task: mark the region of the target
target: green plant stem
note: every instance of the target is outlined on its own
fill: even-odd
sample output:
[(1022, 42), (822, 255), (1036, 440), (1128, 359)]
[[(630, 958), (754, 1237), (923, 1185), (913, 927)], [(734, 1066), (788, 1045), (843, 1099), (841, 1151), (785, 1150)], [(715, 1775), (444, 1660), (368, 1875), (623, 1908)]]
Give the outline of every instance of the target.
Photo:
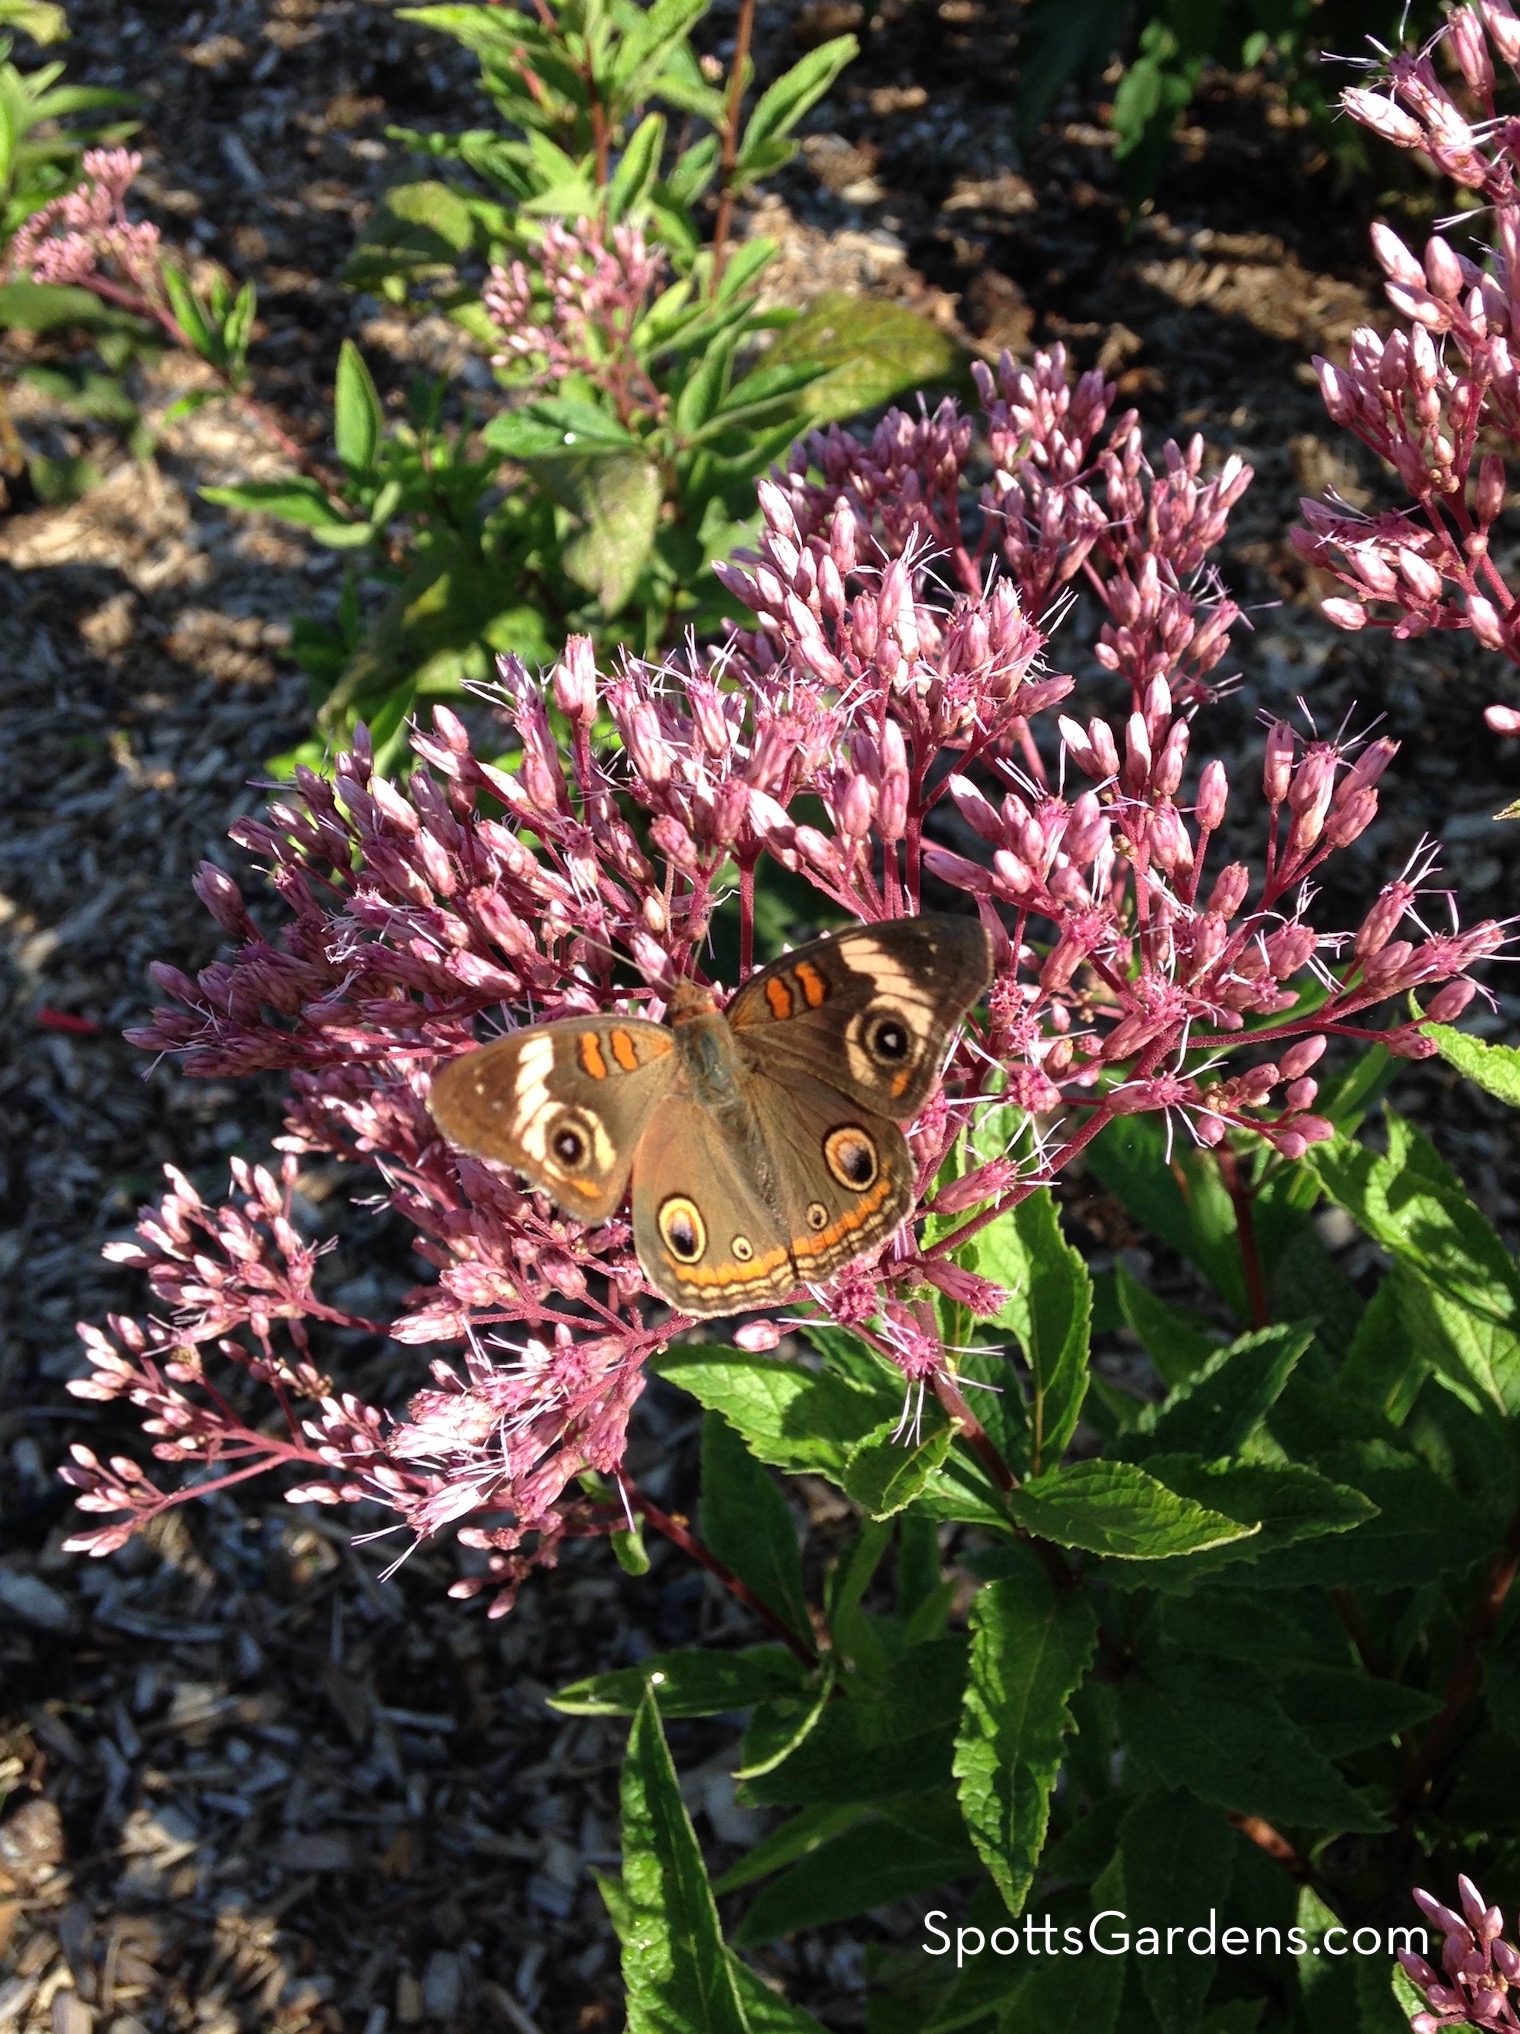
[(733, 176), (738, 154), (745, 76), (752, 36), (756, 0), (740, 0), (740, 5), (721, 154), (718, 204), (713, 236), (712, 291), (716, 293), (724, 271), (734, 203)]
[(1502, 1544), (1491, 1559), (1479, 1599), (1465, 1628), (1442, 1708), (1432, 1722), (1414, 1758), (1399, 1797), (1398, 1813), (1407, 1818), (1417, 1807), (1479, 1682), (1479, 1648), (1493, 1631), (1520, 1566), (1520, 1511), (1511, 1521)]
[(1270, 1308), (1254, 1223), (1253, 1194), (1241, 1176), (1237, 1155), (1226, 1145), (1221, 1145), (1217, 1153), (1220, 1173), (1235, 1212), (1243, 1275), (1253, 1329), (1260, 1331), (1270, 1323)]
[(654, 1528), (715, 1577), (728, 1593), (745, 1605), (802, 1664), (810, 1669), (818, 1664), (816, 1650), (776, 1612), (750, 1589), (740, 1576), (692, 1534), (685, 1522), (663, 1511), (643, 1494), (628, 1485), (627, 1492), (630, 1504)]

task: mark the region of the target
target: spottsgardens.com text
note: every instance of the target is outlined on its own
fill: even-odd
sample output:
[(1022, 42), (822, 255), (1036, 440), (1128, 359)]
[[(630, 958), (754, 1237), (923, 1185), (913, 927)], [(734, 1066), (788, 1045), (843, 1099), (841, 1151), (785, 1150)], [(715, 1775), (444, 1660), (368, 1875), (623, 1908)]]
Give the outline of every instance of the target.
[(1059, 1924), (1048, 1915), (1002, 1924), (988, 1931), (969, 1925), (945, 1928), (946, 1910), (933, 1910), (925, 1916), (923, 1951), (934, 1957), (954, 1957), (956, 1968), (981, 1955), (1050, 1957), (1090, 1954), (1117, 1956), (1130, 1952), (1143, 1957), (1200, 1957), (1329, 1956), (1390, 1957), (1407, 1948), (1423, 1958), (1427, 1954), (1428, 1934), (1424, 1927), (1360, 1927), (1353, 1931), (1336, 1924), (1313, 1936), (1300, 1928), (1219, 1926), (1217, 1911), (1211, 1908), (1206, 1922), (1159, 1927), (1147, 1924), (1133, 1928), (1123, 1910), (1103, 1910), (1083, 1926)]

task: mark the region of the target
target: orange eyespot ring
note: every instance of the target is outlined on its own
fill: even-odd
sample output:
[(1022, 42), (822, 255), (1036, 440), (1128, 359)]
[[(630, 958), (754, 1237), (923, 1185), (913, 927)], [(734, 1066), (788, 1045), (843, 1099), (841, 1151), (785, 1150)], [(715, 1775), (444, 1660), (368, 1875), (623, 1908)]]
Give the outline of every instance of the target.
[(734, 1260), (742, 1264), (747, 1264), (755, 1257), (754, 1247), (750, 1239), (740, 1233), (731, 1239), (731, 1249)]
[(866, 1191), (875, 1183), (879, 1169), (876, 1146), (868, 1134), (858, 1125), (844, 1125), (830, 1132), (823, 1142), (823, 1154), (831, 1175), (842, 1185), (858, 1193)]
[(810, 1229), (816, 1232), (820, 1231), (828, 1225), (828, 1210), (823, 1203), (816, 1201), (808, 1205), (805, 1214), (805, 1218)]
[(662, 1203), (658, 1212), (657, 1225), (662, 1239), (674, 1259), (683, 1264), (695, 1264), (706, 1252), (707, 1238), (705, 1224), (695, 1204), (686, 1196), (671, 1196)]

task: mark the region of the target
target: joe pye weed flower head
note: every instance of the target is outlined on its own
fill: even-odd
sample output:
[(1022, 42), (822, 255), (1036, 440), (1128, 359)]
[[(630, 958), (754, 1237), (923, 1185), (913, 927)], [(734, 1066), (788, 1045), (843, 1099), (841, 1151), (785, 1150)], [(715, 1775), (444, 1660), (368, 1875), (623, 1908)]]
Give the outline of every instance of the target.
[[(624, 1507), (610, 1500), (646, 1358), (689, 1325), (647, 1290), (625, 1219), (578, 1225), (511, 1176), (447, 1146), (426, 1110), (432, 1074), (482, 1037), (517, 1024), (611, 1010), (659, 1018), (678, 979), (705, 980), (716, 915), (738, 917), (741, 975), (753, 965), (757, 892), (777, 865), (811, 885), (823, 919), (885, 920), (957, 899), (989, 929), (997, 965), (984, 1012), (967, 1026), (910, 1138), (917, 1176), (916, 1214), (877, 1254), (794, 1301), (872, 1341), (904, 1374), (958, 1397), (933, 1298), (991, 1317), (1006, 1296), (962, 1261), (970, 1238), (1061, 1171), (1116, 1117), (1155, 1111), (1200, 1146), (1261, 1139), (1289, 1159), (1332, 1132), (1316, 1107), (1316, 1068), (1332, 1040), (1376, 1038), (1410, 1057), (1432, 1049), (1406, 1011), (1411, 989), (1446, 1021), (1475, 993), (1471, 970), (1502, 943), (1497, 925), (1427, 930), (1428, 857), (1391, 879), (1360, 926), (1326, 929), (1314, 912), (1318, 872), (1371, 826), (1395, 746), (1270, 725), (1258, 775), (1236, 782), (1194, 740), (1235, 612), (1206, 565), (1249, 470), (1203, 478), (1201, 445), (1148, 464), (1132, 417), (1098, 439), (1114, 391), (1092, 375), (1069, 391), (1059, 355), (982, 383), (997, 469), (973, 525), (963, 481), (972, 428), (952, 403), (928, 417), (892, 412), (865, 445), (834, 431), (805, 445), (762, 493), (760, 539), (725, 570), (748, 619), (723, 645), (602, 671), (581, 639), (541, 678), (506, 660), (494, 700), (514, 762), (488, 762), (446, 706), (414, 738), (420, 765), (404, 784), (378, 776), (363, 732), (326, 779), (309, 772), (233, 838), (266, 866), (285, 924), (264, 937), (228, 875), (207, 863), (197, 883), (229, 946), (197, 979), (160, 967), (167, 1002), (134, 1038), (207, 1076), (285, 1069), (291, 1088), (279, 1169), (235, 1166), (230, 1201), (211, 1207), (181, 1178), (115, 1256), (145, 1272), (154, 1311), (84, 1331), (94, 1368), (74, 1390), (139, 1406), (159, 1462), (193, 1470), (197, 1493), (282, 1465), (299, 1471), (292, 1497), (383, 1505), (416, 1535), (458, 1524), (490, 1570), (455, 1585), (505, 1611), (525, 1572), (571, 1536), (621, 1527)], [(392, 1322), (365, 1321), (322, 1297), (319, 1256), (291, 1219), (298, 1166), (319, 1153), (373, 1166), (430, 1271)], [(358, 1402), (323, 1372), (325, 1336), (349, 1327), (435, 1350), (432, 1385), (394, 1412)], [(1130, 692), (1119, 714), (1076, 709), (1042, 627), (1053, 595), (1079, 581), (1106, 610), (1098, 654)], [(186, 1492), (77, 1446), (67, 1476), (102, 1523), (70, 1544), (101, 1555)], [(1008, 1104), (1040, 1121), (1010, 1152), (955, 1151), (969, 1120)], [(1257, 808), (1265, 855), (1254, 868), (1224, 854), (1220, 835), (1230, 801)], [(236, 1373), (267, 1392), (271, 1420), (249, 1414)], [(774, 1342), (773, 1322), (741, 1327), (745, 1347)]]

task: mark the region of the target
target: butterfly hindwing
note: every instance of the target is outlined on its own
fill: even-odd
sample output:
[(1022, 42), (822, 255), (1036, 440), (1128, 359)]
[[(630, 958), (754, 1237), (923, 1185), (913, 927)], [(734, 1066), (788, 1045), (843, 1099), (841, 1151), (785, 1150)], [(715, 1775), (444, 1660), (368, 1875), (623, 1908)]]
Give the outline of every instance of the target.
[(762, 1070), (783, 1081), (800, 1072), (825, 1078), (831, 1086), (882, 1116), (903, 1123), (917, 1114), (934, 1088), (947, 1040), (991, 979), (990, 939), (977, 919), (934, 915), (863, 926), (801, 946), (747, 982), (734, 998), (726, 1015)]

